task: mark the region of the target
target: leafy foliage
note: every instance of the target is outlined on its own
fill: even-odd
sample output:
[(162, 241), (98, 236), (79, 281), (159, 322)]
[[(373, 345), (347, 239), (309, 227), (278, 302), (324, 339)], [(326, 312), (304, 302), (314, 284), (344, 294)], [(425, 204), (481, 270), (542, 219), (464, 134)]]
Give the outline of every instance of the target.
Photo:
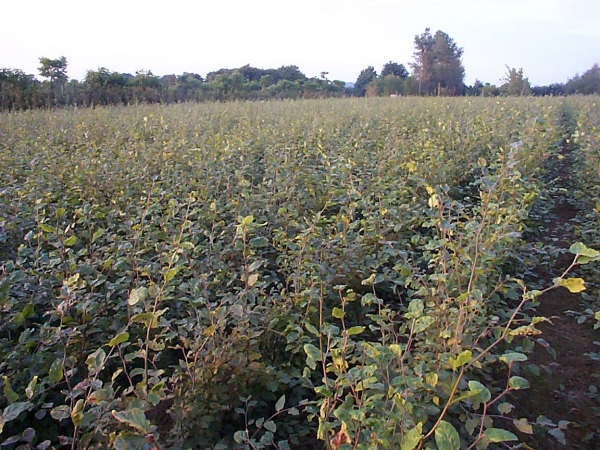
[[(139, 448), (145, 446), (278, 448), (352, 445), (361, 448), (480, 447), (517, 438), (491, 415), (512, 409), (502, 399), (511, 391), (529, 386), (519, 367), (526, 360), (540, 321), (532, 307), (542, 292), (528, 290), (516, 263), (532, 201), (543, 192), (540, 161), (553, 157), (559, 134), (550, 124), (557, 123), (557, 100), (409, 99), (403, 104), (386, 99), (369, 102), (346, 99), (323, 101), (154, 106), (5, 114), (0, 121), (0, 163), (3, 185), (0, 191), (0, 302), (4, 319), (0, 327), (0, 370), (3, 376), (2, 434), (13, 441), (89, 447)], [(575, 243), (572, 266), (596, 259), (596, 250)], [(547, 287), (581, 288), (579, 277), (567, 278), (570, 268)]]

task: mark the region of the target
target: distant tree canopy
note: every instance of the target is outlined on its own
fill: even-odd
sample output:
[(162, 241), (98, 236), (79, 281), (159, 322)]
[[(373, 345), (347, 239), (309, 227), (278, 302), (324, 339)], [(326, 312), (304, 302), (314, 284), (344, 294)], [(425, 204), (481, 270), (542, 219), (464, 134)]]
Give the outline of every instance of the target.
[(438, 31), (432, 36), (428, 27), (423, 34), (415, 36), (415, 46), (414, 61), (411, 65), (413, 69), (413, 74), (419, 83), (419, 94), (426, 95), (462, 95), (464, 90), (464, 70), (461, 60), (463, 50), (444, 32)]
[(587, 71), (581, 76), (577, 75), (569, 80), (566, 84), (564, 90), (565, 94), (595, 94), (600, 93), (600, 68), (598, 64), (594, 64), (592, 68)]
[(206, 79), (195, 73), (172, 74), (159, 77), (148, 70), (139, 70), (135, 75), (110, 71), (104, 67), (88, 71), (83, 81), (68, 80), (66, 73), (67, 63), (65, 56), (55, 59), (41, 57), (39, 75), (47, 80), (40, 83), (33, 75), (28, 75), (19, 70), (0, 69), (0, 110), (11, 110), (69, 105), (91, 106), (98, 105), (140, 103), (198, 101), (255, 100), (275, 98), (313, 98), (345, 95), (345, 82), (337, 80), (331, 81), (325, 78), (309, 78), (294, 65), (282, 66), (277, 69), (261, 69), (247, 65), (234, 69), (221, 69), (207, 74)]
[(407, 70), (403, 65), (390, 61), (384, 65), (381, 72), (380, 77), (384, 78), (391, 75), (398, 77), (402, 79), (406, 78), (409, 74)]
[(195, 73), (171, 74), (158, 77), (148, 70), (139, 70), (135, 75), (110, 71), (104, 67), (88, 71), (83, 81), (67, 79), (67, 57), (52, 58), (40, 57), (38, 72), (43, 81), (18, 69), (0, 68), (0, 110), (15, 110), (72, 105), (81, 106), (162, 102), (249, 100), (312, 98), (350, 95), (361, 96), (418, 95), (471, 95), (475, 96), (600, 94), (600, 67), (596, 64), (581, 75), (577, 74), (566, 82), (532, 87), (522, 68), (506, 67), (507, 71), (500, 86), (476, 80), (472, 86), (464, 86), (464, 70), (461, 60), (463, 50), (444, 32), (438, 31), (432, 36), (428, 27), (423, 34), (415, 36), (415, 52), (411, 75), (404, 65), (390, 60), (384, 64), (379, 75), (372, 65), (360, 71), (353, 88), (346, 88), (344, 81), (327, 79), (328, 71), (322, 71), (319, 77), (308, 78), (296, 65), (282, 66), (276, 69), (263, 69), (246, 65), (234, 69), (224, 68), (209, 73), (204, 77)]
[(354, 91), (355, 95), (360, 96), (365, 96), (367, 86), (374, 80), (377, 78), (377, 74), (373, 66), (369, 66), (362, 70), (357, 79), (354, 85)]

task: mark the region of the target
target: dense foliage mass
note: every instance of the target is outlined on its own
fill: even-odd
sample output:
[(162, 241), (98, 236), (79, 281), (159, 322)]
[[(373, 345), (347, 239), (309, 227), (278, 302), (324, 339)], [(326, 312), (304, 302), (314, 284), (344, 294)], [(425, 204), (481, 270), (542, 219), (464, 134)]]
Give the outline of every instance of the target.
[[(0, 433), (11, 443), (101, 448), (238, 448), (289, 447), (440, 449), (480, 448), (517, 439), (505, 421), (512, 408), (506, 395), (529, 385), (522, 365), (533, 348), (536, 325), (535, 302), (544, 289), (528, 290), (523, 278), (522, 237), (533, 202), (545, 188), (540, 176), (548, 160), (559, 157), (565, 101), (556, 99), (346, 99), (285, 102), (121, 107), (16, 113), (0, 115), (0, 310), (0, 373), (4, 376)], [(598, 195), (598, 99), (573, 100), (579, 119), (583, 182)], [(575, 262), (586, 263), (598, 259), (598, 253), (578, 243), (571, 248)], [(565, 274), (544, 284), (579, 291), (583, 282)]]

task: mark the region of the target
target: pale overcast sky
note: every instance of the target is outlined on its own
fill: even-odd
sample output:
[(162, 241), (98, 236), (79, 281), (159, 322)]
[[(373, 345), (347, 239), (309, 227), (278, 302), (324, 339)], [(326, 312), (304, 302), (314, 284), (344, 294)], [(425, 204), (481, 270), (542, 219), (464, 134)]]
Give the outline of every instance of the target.
[(294, 64), (309, 76), (316, 76), (322, 71), (330, 72), (327, 78), (354, 81), (362, 69), (372, 64), (379, 73), (383, 64), (390, 60), (408, 65), (412, 60), (414, 37), (428, 27), (434, 32), (439, 29), (449, 34), (464, 51), (463, 60), (468, 85), (476, 79), (498, 83), (506, 71), (505, 66), (521, 67), (534, 85), (565, 81), (576, 73), (582, 73), (600, 60), (600, 0), (360, 0), (299, 0), (195, 1), (173, 0), (107, 0), (99, 1), (77, 0), (12, 1), (4, 0), (0, 9), (3, 17), (0, 33), (0, 68), (17, 68), (36, 75), (40, 55), (54, 58), (64, 55), (68, 61), (68, 75), (82, 80), (87, 70), (103, 66), (115, 71), (134, 73), (140, 69), (149, 69), (158, 75), (187, 72), (206, 73), (223, 67), (232, 68), (247, 64), (262, 68)]

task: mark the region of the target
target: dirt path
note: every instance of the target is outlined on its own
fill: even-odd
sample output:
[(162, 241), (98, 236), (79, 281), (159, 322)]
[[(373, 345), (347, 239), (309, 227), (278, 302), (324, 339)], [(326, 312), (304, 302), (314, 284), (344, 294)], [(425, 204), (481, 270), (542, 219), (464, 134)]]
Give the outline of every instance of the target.
[[(544, 416), (556, 425), (563, 421), (560, 428), (552, 436), (539, 427), (534, 434), (519, 433), (521, 439), (533, 448), (542, 449), (600, 449), (600, 403), (597, 397), (588, 395), (590, 385), (600, 385), (600, 361), (592, 360), (586, 353), (597, 352), (600, 348), (592, 342), (600, 339), (589, 323), (578, 324), (575, 316), (567, 311), (583, 311), (586, 306), (580, 294), (573, 294), (563, 287), (548, 292), (539, 299), (538, 315), (550, 318), (552, 322), (539, 327), (544, 333), (540, 336), (551, 346), (549, 352), (542, 344), (536, 345), (534, 353), (530, 355), (529, 362), (541, 368), (539, 376), (529, 377), (531, 388), (512, 396), (517, 407), (513, 414), (515, 418), (526, 417), (533, 423), (540, 416)], [(573, 242), (573, 229), (579, 211), (570, 203), (567, 196), (571, 178), (571, 148), (564, 142), (562, 149), (562, 157), (555, 166), (558, 173), (552, 195), (553, 204), (546, 230), (538, 237), (546, 244), (566, 251)], [(572, 260), (573, 254), (564, 252), (548, 267), (538, 270), (542, 279), (550, 280), (562, 273)], [(559, 441), (564, 432), (564, 444)]]

